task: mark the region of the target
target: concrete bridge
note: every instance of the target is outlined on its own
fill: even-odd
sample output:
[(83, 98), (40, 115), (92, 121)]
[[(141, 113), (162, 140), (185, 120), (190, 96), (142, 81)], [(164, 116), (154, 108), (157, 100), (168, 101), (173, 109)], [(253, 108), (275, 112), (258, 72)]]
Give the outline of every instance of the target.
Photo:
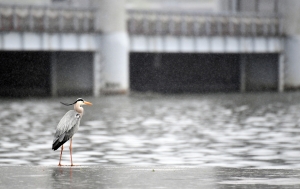
[(236, 53), (253, 53), (257, 52), (266, 53), (266, 52), (277, 53), (282, 51), (282, 47), (281, 40), (283, 35), (283, 31), (280, 14), (245, 13), (204, 13), (198, 12), (166, 11), (148, 11), (128, 10), (128, 29), (130, 36), (131, 51), (136, 52), (187, 52), (210, 53), (218, 52), (223, 53), (233, 52)]
[[(153, 11), (127, 10), (127, 26), (130, 37), (130, 51), (137, 52), (228, 52), (282, 52), (282, 47), (281, 40), (283, 36), (282, 19), (279, 14), (245, 13), (209, 13), (193, 12), (171, 11)], [(87, 51), (97, 51), (99, 44), (98, 35), (101, 35), (101, 28), (96, 29), (95, 26), (96, 9), (90, 8), (81, 8), (46, 6), (27, 6), (0, 4), (1, 16), (0, 25), (1, 37), (0, 50), (59, 50), (66, 51), (70, 50)]]
[[(274, 90), (283, 91), (284, 87), (284, 36), (282, 18), (279, 14), (247, 13), (210, 13), (174, 11), (150, 11), (128, 10), (128, 29), (130, 36), (131, 66), (131, 88), (135, 90), (139, 90), (143, 91), (152, 90), (160, 92), (178, 92), (189, 91), (193, 92), (206, 91), (235, 91), (264, 90)], [(134, 82), (134, 78), (138, 78), (138, 81)], [(148, 72), (147, 77), (143, 72)], [(147, 68), (139, 68), (143, 66)], [(150, 61), (144, 61), (150, 59)]]
[(95, 51), (97, 48), (96, 34), (100, 32), (94, 28), (95, 9), (89, 8), (79, 8), (75, 9), (71, 7), (41, 6), (36, 6), (32, 5), (28, 6), (0, 4), (0, 13), (1, 17), (0, 22), (1, 37), (0, 50), (31, 50), (54, 51), (68, 51), (72, 50), (81, 51)]
[[(60, 95), (87, 93), (97, 96), (102, 92), (107, 93), (128, 93), (130, 83), (133, 90), (141, 90), (168, 91), (168, 86), (171, 91), (185, 91), (191, 88), (195, 91), (202, 91), (201, 86), (208, 85), (203, 91), (230, 86), (228, 90), (237, 90), (241, 91), (267, 89), (283, 91), (284, 83), (284, 53), (282, 17), (278, 14), (220, 13), (208, 13), (173, 11), (155, 11), (125, 10), (123, 5), (116, 1), (111, 1), (110, 3), (98, 5), (93, 8), (80, 8), (49, 6), (0, 5), (0, 47), (1, 53), (4, 57), (9, 52), (25, 52), (34, 58), (30, 65), (36, 67), (41, 62), (46, 61), (46, 68), (39, 70), (47, 75), (44, 84), (48, 88), (41, 93), (55, 96)], [(168, 66), (161, 67), (164, 59), (172, 60), (176, 55), (183, 54), (179, 58), (191, 63), (190, 56), (195, 55), (197, 59), (207, 59), (207, 56), (214, 55), (211, 64), (203, 64), (201, 71), (194, 65), (185, 69), (185, 73), (190, 72), (189, 79), (173, 80), (174, 75), (165, 76), (168, 71)], [(212, 77), (204, 72), (216, 68), (220, 70)], [(3, 84), (1, 94), (11, 90), (10, 86)], [(170, 73), (175, 73), (182, 69), (182, 64), (178, 64)], [(29, 78), (27, 86), (20, 84), (22, 90), (27, 87), (32, 86), (33, 82)], [(14, 66), (14, 57), (8, 57), (7, 63)], [(38, 79), (35, 84), (35, 88), (43, 88)], [(144, 69), (146, 64), (149, 60), (153, 68)], [(115, 22), (107, 19), (108, 15), (114, 15)], [(163, 78), (166, 82), (159, 82), (160, 86), (152, 86)], [(29, 72), (22, 77), (29, 77)], [(108, 9), (113, 5), (115, 10)], [(127, 13), (127, 20), (123, 19)], [(127, 63), (130, 55), (130, 64)], [(1, 80), (10, 80), (5, 77)], [(40, 53), (45, 53), (42, 57)], [(265, 70), (267, 74), (260, 70)], [(204, 76), (199, 78), (199, 74)]]

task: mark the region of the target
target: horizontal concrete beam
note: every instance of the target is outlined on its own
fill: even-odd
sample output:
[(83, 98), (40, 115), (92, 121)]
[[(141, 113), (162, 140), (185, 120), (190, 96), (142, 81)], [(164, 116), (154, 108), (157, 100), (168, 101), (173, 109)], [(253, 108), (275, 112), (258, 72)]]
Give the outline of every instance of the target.
[(0, 32), (0, 50), (23, 51), (96, 51), (98, 44), (97, 42), (100, 37), (99, 35), (92, 33), (85, 33), (81, 34), (71, 33), (45, 33), (23, 32)]
[[(225, 37), (221, 36), (209, 37), (198, 37), (176, 36), (156, 36), (134, 35), (130, 35), (130, 52), (155, 52), (198, 53), (277, 53), (282, 51), (283, 47), (283, 39), (275, 37)], [(100, 46), (101, 35), (92, 33), (81, 34), (67, 33), (44, 33), (22, 32), (0, 32), (0, 50), (25, 51), (96, 51)]]
[(221, 36), (209, 37), (198, 37), (176, 36), (154, 36), (134, 35), (130, 35), (130, 52), (164, 52), (171, 53), (175, 52), (192, 53), (277, 53), (282, 51), (283, 47), (282, 38), (272, 37), (225, 37)]

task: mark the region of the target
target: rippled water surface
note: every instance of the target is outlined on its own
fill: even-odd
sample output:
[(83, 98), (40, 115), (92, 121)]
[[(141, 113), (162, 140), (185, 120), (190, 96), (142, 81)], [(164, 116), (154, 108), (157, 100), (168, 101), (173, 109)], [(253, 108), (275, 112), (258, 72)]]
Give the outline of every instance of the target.
[[(73, 159), (75, 164), (80, 165), (98, 164), (103, 165), (177, 165), (269, 168), (300, 168), (300, 93), (261, 93), (237, 94), (166, 95), (148, 94), (133, 94), (129, 96), (102, 96), (98, 98), (86, 97), (85, 99), (94, 103), (93, 107), (85, 107), (85, 112), (78, 132), (73, 139)], [(77, 97), (72, 98), (21, 99), (0, 99), (0, 122), (1, 126), (0, 141), (0, 164), (27, 165), (57, 165), (60, 151), (52, 151), (51, 147), (55, 128), (60, 119), (71, 107), (62, 106), (58, 101), (73, 102)], [(69, 142), (66, 142), (62, 164), (69, 164)]]

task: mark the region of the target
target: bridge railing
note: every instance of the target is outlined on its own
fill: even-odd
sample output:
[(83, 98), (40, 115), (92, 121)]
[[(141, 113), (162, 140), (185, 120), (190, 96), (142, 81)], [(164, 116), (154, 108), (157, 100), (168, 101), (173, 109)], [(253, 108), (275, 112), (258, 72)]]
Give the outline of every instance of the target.
[(154, 11), (128, 10), (128, 30), (131, 35), (162, 35), (195, 36), (279, 36), (283, 35), (282, 22), (282, 17), (278, 14), (245, 13), (212, 13), (190, 12), (168, 11)]
[[(128, 15), (127, 26), (130, 35), (161, 35), (212, 36), (220, 35), (237, 36), (278, 36), (283, 35), (282, 23), (282, 17), (278, 14), (244, 13), (203, 13), (199, 12), (159, 11), (131, 10), (127, 10)], [(80, 33), (87, 32), (96, 32), (94, 27), (95, 9), (91, 8), (60, 7), (56, 6), (17, 5), (0, 4), (0, 31), (23, 31), (46, 32), (76, 32)]]
[(24, 31), (47, 32), (94, 32), (94, 10), (90, 8), (82, 8), (50, 6), (44, 6), (22, 5), (16, 5), (0, 4), (0, 31)]

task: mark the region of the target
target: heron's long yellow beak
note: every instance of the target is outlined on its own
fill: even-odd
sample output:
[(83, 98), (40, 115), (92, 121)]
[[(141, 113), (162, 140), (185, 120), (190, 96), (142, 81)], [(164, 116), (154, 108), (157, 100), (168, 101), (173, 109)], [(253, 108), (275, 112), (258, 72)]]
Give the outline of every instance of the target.
[(84, 100), (84, 104), (87, 105), (91, 106), (93, 104), (91, 102), (85, 101)]

